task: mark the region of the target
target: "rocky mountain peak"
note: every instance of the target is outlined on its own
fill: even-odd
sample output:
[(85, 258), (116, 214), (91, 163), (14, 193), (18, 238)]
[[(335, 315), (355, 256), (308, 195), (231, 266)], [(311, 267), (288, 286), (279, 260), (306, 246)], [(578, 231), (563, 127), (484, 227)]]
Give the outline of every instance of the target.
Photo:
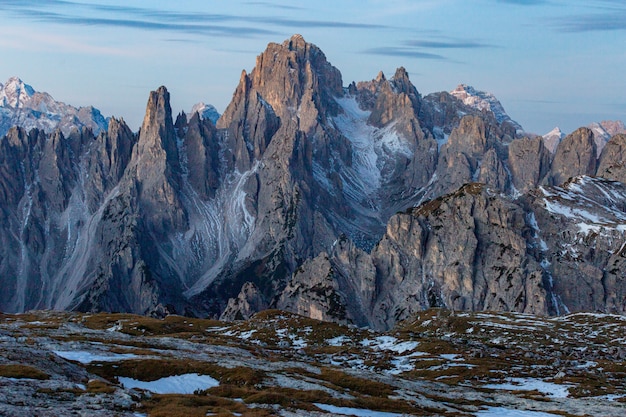
[(149, 183), (162, 181), (160, 175), (165, 175), (167, 181), (179, 182), (180, 166), (176, 133), (173, 122), (169, 91), (162, 85), (157, 90), (150, 93), (142, 126), (139, 134), (139, 138), (132, 159), (138, 170), (136, 179), (140, 182), (146, 181)]
[(35, 128), (43, 130), (48, 134), (59, 128), (67, 138), (74, 127), (80, 129), (87, 126), (96, 134), (107, 129), (107, 121), (98, 110), (90, 106), (77, 108), (62, 102), (55, 101), (48, 93), (36, 91), (33, 87), (23, 81), (18, 77), (11, 77), (4, 85), (0, 84), (0, 136), (4, 135), (12, 126), (19, 126), (29, 130)]
[(18, 77), (10, 77), (3, 87), (0, 83), (0, 106), (6, 107), (7, 106), (14, 108), (19, 108), (36, 93), (33, 87), (25, 83)]
[(168, 160), (176, 155), (176, 145), (169, 93), (165, 87), (161, 86), (155, 91), (151, 91), (146, 109), (146, 113), (141, 128), (139, 142), (140, 147), (153, 146), (156, 141), (160, 141), (164, 149), (168, 154)]
[(398, 67), (392, 79), (394, 86), (398, 92), (403, 92), (408, 94), (412, 93), (415, 88), (411, 83), (409, 79), (408, 73), (404, 67)]
[(557, 126), (552, 130), (542, 136), (545, 147), (549, 150), (551, 154), (554, 154), (559, 143), (565, 138), (566, 134)]
[(306, 50), (310, 45), (305, 41), (304, 37), (300, 34), (294, 34), (290, 39), (286, 40), (283, 42), (283, 46), (284, 46), (290, 50), (294, 51), (301, 50)]
[(489, 111), (493, 113), (497, 121), (501, 124), (506, 122), (513, 126), (516, 131), (523, 131), (521, 125), (510, 118), (499, 100), (491, 93), (477, 90), (473, 87), (465, 84), (459, 84), (454, 90), (450, 91), (450, 94), (462, 101), (466, 105), (482, 111)]
[(551, 172), (548, 177), (548, 183), (552, 185), (558, 185), (562, 184), (570, 178), (579, 175), (594, 175), (596, 171), (597, 161), (597, 148), (592, 130), (582, 127), (573, 132), (562, 140), (558, 146), (552, 164)]
[(596, 144), (598, 153), (599, 154), (601, 153), (604, 147), (611, 138), (613, 136), (620, 133), (626, 133), (626, 128), (623, 122), (618, 120), (619, 121), (610, 121), (594, 122), (586, 126), (594, 133), (594, 140)]
[(250, 75), (251, 85), (281, 118), (289, 118), (297, 112), (303, 102), (313, 101), (323, 117), (329, 110), (331, 114), (336, 114), (336, 107), (332, 98), (343, 95), (342, 77), (339, 71), (328, 62), (323, 52), (313, 44), (307, 43), (301, 35), (295, 35), (281, 44), (270, 43), (265, 51), (257, 57), (256, 65)]

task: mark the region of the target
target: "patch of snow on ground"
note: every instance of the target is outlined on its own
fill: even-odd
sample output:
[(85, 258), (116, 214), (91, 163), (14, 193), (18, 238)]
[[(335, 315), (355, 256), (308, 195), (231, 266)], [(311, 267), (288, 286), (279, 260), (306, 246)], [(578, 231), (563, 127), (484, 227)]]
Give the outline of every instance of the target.
[(439, 356), (442, 358), (451, 361), (462, 360), (464, 359), (457, 354), (440, 354)]
[(525, 391), (531, 391), (536, 390), (550, 397), (557, 398), (567, 398), (569, 394), (569, 386), (565, 385), (561, 385), (533, 378), (509, 378), (507, 383), (485, 385), (482, 387), (496, 390)]
[(62, 351), (54, 350), (53, 353), (67, 360), (76, 361), (84, 364), (88, 364), (94, 362), (114, 362), (131, 359), (135, 359), (140, 357), (139, 355), (131, 354), (117, 354), (113, 353), (103, 354), (99, 354), (86, 351)]
[(360, 343), (365, 347), (371, 347), (376, 350), (387, 350), (396, 352), (400, 354), (409, 351), (416, 349), (420, 342), (412, 341), (406, 341), (397, 343), (397, 338), (390, 336), (380, 336), (372, 340), (370, 339), (365, 339)]
[(398, 375), (404, 372), (410, 371), (414, 370), (415, 366), (414, 367), (415, 358), (418, 357), (428, 355), (427, 353), (423, 352), (414, 352), (408, 355), (395, 357), (389, 363), (394, 367), (384, 372), (391, 375)]
[(475, 417), (554, 417), (555, 415), (553, 414), (541, 412), (509, 409), (501, 407), (490, 407), (486, 410), (483, 410), (477, 413)]
[(303, 339), (294, 334), (290, 334), (289, 337), (291, 341), (292, 346), (297, 349), (303, 349), (307, 347), (308, 343)]
[(318, 403), (314, 403), (315, 406), (323, 410), (336, 415), (344, 415), (360, 417), (401, 417), (403, 414), (396, 413), (376, 411), (366, 409), (362, 409), (347, 407), (341, 407), (325, 404)]
[(119, 382), (127, 389), (137, 388), (149, 391), (158, 394), (192, 394), (198, 390), (202, 390), (218, 386), (219, 382), (215, 379), (209, 376), (196, 374), (186, 374), (162, 378), (154, 381), (142, 381), (126, 377), (118, 377)]
[(334, 338), (328, 339), (327, 338), (326, 343), (330, 346), (343, 346), (344, 343), (350, 340), (350, 339), (343, 335)]

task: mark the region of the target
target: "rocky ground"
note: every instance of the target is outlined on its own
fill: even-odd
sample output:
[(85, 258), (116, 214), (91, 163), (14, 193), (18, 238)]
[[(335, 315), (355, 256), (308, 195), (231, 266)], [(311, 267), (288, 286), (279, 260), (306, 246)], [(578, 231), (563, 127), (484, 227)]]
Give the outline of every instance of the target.
[(425, 311), (385, 333), (321, 322), (278, 311), (265, 311), (244, 322), (224, 322), (169, 316), (162, 320), (123, 314), (88, 314), (44, 312), (0, 316), (0, 416), (204, 416), (208, 415), (293, 416), (348, 415), (386, 417), (403, 416), (518, 416), (522, 417), (569, 416), (615, 416), (626, 415), (626, 317), (594, 314), (576, 314), (555, 318), (506, 313), (455, 313), (437, 309)]

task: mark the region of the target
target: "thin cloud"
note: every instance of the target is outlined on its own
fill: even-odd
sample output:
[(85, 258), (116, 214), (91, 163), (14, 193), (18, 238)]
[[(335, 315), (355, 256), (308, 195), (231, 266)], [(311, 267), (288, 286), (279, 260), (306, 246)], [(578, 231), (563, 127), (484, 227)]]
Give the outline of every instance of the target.
[(621, 31), (626, 30), (626, 10), (615, 10), (609, 13), (597, 13), (584, 15), (565, 17), (556, 20), (553, 24), (559, 31), (569, 33), (574, 33), (598, 31)]
[(427, 52), (419, 51), (411, 48), (395, 47), (380, 47), (376, 48), (372, 48), (368, 49), (362, 51), (362, 53), (376, 55), (404, 57), (424, 59), (443, 60), (447, 60), (449, 59), (441, 55)]
[(496, 46), (494, 45), (471, 41), (456, 40), (446, 41), (418, 40), (412, 40), (410, 41), (406, 41), (405, 45), (413, 47), (429, 48), (434, 49), (469, 49), (488, 48), (492, 48)]
[[(198, 35), (241, 37), (260, 35), (275, 35), (279, 33), (273, 27), (294, 28), (376, 29), (388, 28), (382, 25), (329, 20), (306, 20), (273, 16), (251, 16), (204, 13), (200, 12), (184, 13), (137, 7), (100, 4), (89, 4), (57, 0), (48, 2), (33, 0), (18, 1), (12, 0), (0, 0), (1, 11), (12, 13), (24, 19), (69, 25), (97, 26), (183, 33)], [(99, 12), (97, 17), (92, 17), (94, 11)], [(90, 16), (84, 16), (88, 11)]]
[(245, 4), (259, 6), (261, 6), (271, 8), (287, 10), (306, 10), (306, 8), (297, 6), (290, 5), (278, 4), (270, 2), (262, 1), (249, 1), (243, 4)]
[(549, 0), (496, 0), (500, 3), (528, 6), (540, 5), (549, 3)]
[(62, 50), (74, 53), (82, 53), (97, 56), (122, 56), (126, 57), (135, 56), (136, 52), (130, 50), (84, 43), (72, 37), (40, 33), (33, 31), (24, 32), (18, 28), (6, 27), (0, 28), (0, 46), (17, 49), (26, 50), (33, 50), (39, 52), (44, 52), (53, 49), (58, 50)]

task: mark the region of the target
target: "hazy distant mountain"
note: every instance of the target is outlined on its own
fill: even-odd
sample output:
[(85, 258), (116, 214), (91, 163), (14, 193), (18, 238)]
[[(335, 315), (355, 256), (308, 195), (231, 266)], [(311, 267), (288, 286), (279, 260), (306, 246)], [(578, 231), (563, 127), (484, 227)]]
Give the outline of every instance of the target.
[[(587, 126), (593, 133), (597, 151), (597, 154), (600, 155), (608, 141), (616, 134), (626, 134), (626, 127), (622, 121), (603, 121), (591, 123)], [(551, 153), (554, 153), (558, 144), (566, 135), (557, 126), (553, 130), (548, 133), (543, 135), (544, 143)]]
[(550, 152), (550, 153), (554, 154), (558, 145), (561, 141), (566, 135), (559, 127), (555, 127), (553, 130), (543, 135), (543, 140), (546, 147)]
[(523, 129), (520, 124), (510, 118), (511, 117), (507, 114), (499, 100), (491, 93), (487, 92), (479, 91), (470, 86), (463, 84), (459, 84), (456, 88), (449, 93), (461, 100), (465, 104), (480, 110), (492, 111), (499, 123), (508, 122), (519, 132), (523, 132)]
[[(124, 311), (156, 315), (173, 313), (242, 319), (263, 308), (281, 308), (316, 318), (385, 328), (425, 307), (446, 307), (461, 310), (511, 310), (550, 315), (579, 310), (626, 313), (623, 249), (626, 245), (625, 169), (626, 135), (613, 135), (600, 156), (591, 129), (581, 128), (561, 140), (552, 156), (541, 137), (523, 138), (516, 133), (522, 128), (508, 118), (494, 97), (467, 87), (421, 96), (402, 67), (388, 80), (384, 74), (344, 87), (340, 71), (331, 65), (319, 48), (296, 35), (280, 44), (270, 43), (251, 72), (243, 72), (230, 103), (216, 123), (196, 111), (173, 120), (168, 91), (164, 86), (150, 93), (140, 134), (133, 134), (123, 121), (111, 119), (105, 133), (96, 137), (87, 128), (63, 136), (13, 127), (0, 143), (0, 286), (0, 311), (18, 311), (47, 308), (95, 311)], [(11, 96), (15, 105), (30, 94), (25, 90)]]
[(220, 115), (216, 108), (210, 104), (206, 104), (203, 102), (199, 102), (193, 106), (189, 114), (192, 117), (194, 113), (198, 112), (201, 118), (205, 119), (209, 119), (214, 125), (220, 117)]
[(48, 94), (44, 92), (37, 92), (30, 86), (17, 77), (11, 77), (4, 85), (0, 84), (0, 136), (6, 134), (9, 129), (14, 126), (19, 126), (29, 130), (33, 128), (41, 129), (48, 133), (58, 128), (67, 136), (73, 128), (90, 127), (95, 135), (107, 129), (107, 121), (98, 110), (90, 106), (77, 108), (55, 100)]
[(626, 127), (622, 121), (604, 121), (600, 122), (595, 122), (587, 126), (594, 132), (595, 143), (598, 149), (598, 154), (600, 154), (604, 147), (611, 137), (617, 134), (621, 134), (626, 133)]

